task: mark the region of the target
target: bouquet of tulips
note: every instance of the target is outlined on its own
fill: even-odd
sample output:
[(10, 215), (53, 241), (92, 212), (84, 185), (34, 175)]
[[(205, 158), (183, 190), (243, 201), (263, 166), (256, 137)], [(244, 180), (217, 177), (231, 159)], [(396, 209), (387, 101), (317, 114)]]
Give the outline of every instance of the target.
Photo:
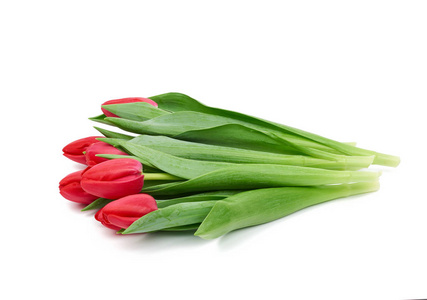
[(59, 182), (60, 194), (69, 200), (87, 205), (83, 210), (97, 210), (94, 218), (107, 227), (123, 234), (142, 233), (158, 231), (174, 231), (193, 230), (195, 235), (207, 239), (216, 238), (236, 229), (260, 224), (275, 220), (312, 205), (339, 198), (378, 190), (380, 173), (366, 169), (372, 164), (395, 167), (400, 163), (399, 157), (359, 148), (351, 143), (343, 143), (291, 127), (240, 113), (207, 106), (186, 95), (178, 93), (169, 93), (146, 98), (126, 98), (107, 101), (101, 107), (103, 114), (89, 119), (96, 122), (118, 128), (121, 132), (95, 127), (102, 135), (83, 138), (66, 145), (63, 149), (64, 155), (75, 162), (87, 165), (86, 169), (69, 174)]

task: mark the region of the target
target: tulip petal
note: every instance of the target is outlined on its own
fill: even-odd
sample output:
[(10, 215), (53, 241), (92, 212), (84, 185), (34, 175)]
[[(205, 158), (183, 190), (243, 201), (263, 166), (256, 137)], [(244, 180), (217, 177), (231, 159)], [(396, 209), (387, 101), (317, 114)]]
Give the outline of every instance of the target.
[(81, 183), (82, 188), (87, 192), (96, 196), (109, 199), (117, 199), (129, 195), (139, 193), (143, 187), (144, 177), (142, 173), (142, 167), (141, 163), (133, 159), (123, 158), (121, 159), (115, 159), (103, 162), (88, 169), (83, 173)]
[(117, 199), (129, 195), (139, 193), (143, 187), (143, 179), (144, 177), (141, 173), (140, 175), (128, 176), (119, 180), (113, 181), (99, 181), (82, 178), (81, 185), (84, 191), (102, 198), (111, 199)]
[(134, 194), (119, 199), (109, 203), (95, 214), (95, 219), (101, 222), (106, 227), (116, 230), (129, 227), (134, 221), (151, 212), (157, 210), (157, 204), (154, 198), (147, 194)]
[(90, 204), (99, 197), (89, 193), (82, 189), (81, 184), (81, 175), (84, 171), (77, 171), (69, 174), (60, 181), (59, 186), (60, 194), (68, 200), (79, 203), (86, 204)]
[(93, 166), (100, 163), (108, 160), (109, 159), (105, 158), (97, 156), (99, 154), (106, 154), (123, 155), (127, 155), (127, 153), (123, 152), (111, 145), (104, 142), (98, 142), (93, 144), (88, 147), (87, 148), (84, 155), (86, 160), (85, 163), (89, 166)]
[(91, 168), (84, 173), (84, 177), (88, 179), (96, 180), (101, 181), (108, 181), (117, 180), (125, 176), (132, 175), (136, 175), (142, 173), (142, 166), (140, 162), (134, 159), (122, 158), (124, 159), (119, 159), (109, 160), (96, 165)]
[(157, 209), (157, 203), (153, 197), (147, 194), (133, 194), (135, 195), (130, 195), (108, 204), (109, 205), (104, 208), (104, 212), (117, 214), (124, 215), (131, 217), (139, 217)]
[(83, 153), (87, 148), (89, 146), (93, 144), (94, 143), (98, 142), (97, 138), (101, 138), (101, 136), (92, 136), (80, 139), (79, 139), (68, 144), (63, 148), (63, 155), (72, 160), (79, 163), (86, 164), (86, 159)]
[(132, 223), (138, 219), (140, 218), (136, 217), (130, 217), (114, 215), (108, 215), (107, 217), (109, 224), (114, 224), (112, 225), (121, 228), (119, 229), (123, 228), (125, 229), (129, 227)]

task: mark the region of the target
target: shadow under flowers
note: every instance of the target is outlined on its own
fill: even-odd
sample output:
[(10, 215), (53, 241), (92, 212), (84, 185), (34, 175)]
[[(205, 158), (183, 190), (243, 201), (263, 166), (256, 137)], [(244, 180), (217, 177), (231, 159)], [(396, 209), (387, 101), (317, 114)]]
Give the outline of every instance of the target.
[(193, 249), (208, 245), (211, 241), (204, 240), (198, 237), (194, 236), (194, 231), (171, 232), (167, 231), (158, 231), (160, 232), (155, 232), (139, 234), (133, 234), (125, 235), (117, 234), (117, 238), (122, 239), (124, 247), (130, 250), (133, 250), (145, 252), (156, 252), (167, 251), (176, 249), (189, 248)]

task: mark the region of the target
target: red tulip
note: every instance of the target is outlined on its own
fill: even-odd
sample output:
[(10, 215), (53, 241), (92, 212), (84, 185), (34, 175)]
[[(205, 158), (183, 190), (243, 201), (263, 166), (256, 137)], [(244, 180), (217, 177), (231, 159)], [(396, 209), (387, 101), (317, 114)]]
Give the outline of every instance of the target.
[(134, 221), (151, 212), (157, 210), (157, 204), (154, 198), (147, 194), (134, 194), (119, 199), (109, 203), (95, 214), (95, 219), (101, 222), (105, 226), (111, 229), (118, 230), (129, 227)]
[(97, 142), (100, 142), (96, 139), (102, 137), (100, 136), (91, 136), (89, 137), (83, 138), (72, 142), (67, 145), (63, 148), (63, 155), (72, 160), (79, 163), (86, 164), (86, 160), (85, 156), (82, 152), (86, 151), (87, 147)]
[(134, 159), (124, 158), (107, 160), (88, 169), (82, 174), (81, 187), (87, 192), (96, 196), (109, 199), (117, 199), (129, 195), (139, 193), (143, 187), (144, 177), (142, 173), (142, 166), (140, 162)]
[(98, 154), (106, 154), (123, 155), (127, 155), (127, 153), (123, 152), (111, 145), (104, 142), (98, 142), (93, 144), (88, 147), (87, 148), (85, 152), (86, 164), (90, 167), (105, 161), (109, 160), (106, 158), (95, 156)]
[[(110, 100), (103, 103), (102, 105), (119, 104), (125, 103), (144, 102), (148, 103), (156, 107), (158, 107), (157, 103), (152, 100), (147, 98), (137, 97), (129, 97), (131, 98), (126, 98)], [(105, 109), (106, 108), (101, 107), (102, 110), (104, 114), (108, 117), (120, 117), (112, 113)]]
[(89, 204), (99, 197), (93, 195), (88, 193), (82, 189), (80, 182), (81, 182), (81, 175), (84, 170), (80, 171), (74, 172), (65, 177), (60, 181), (59, 186), (60, 194), (65, 198), (72, 201), (84, 204)]

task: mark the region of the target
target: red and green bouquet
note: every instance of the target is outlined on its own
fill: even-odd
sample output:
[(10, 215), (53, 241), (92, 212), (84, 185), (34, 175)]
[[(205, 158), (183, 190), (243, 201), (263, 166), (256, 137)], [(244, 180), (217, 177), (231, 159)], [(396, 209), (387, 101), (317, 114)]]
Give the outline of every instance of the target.
[(106, 126), (110, 129), (95, 127), (102, 135), (86, 137), (70, 143), (63, 148), (63, 155), (76, 162), (87, 166), (84, 170), (71, 173), (61, 180), (59, 186), (61, 195), (68, 200), (87, 205), (83, 210), (96, 210), (95, 219), (104, 225), (122, 234), (144, 233), (158, 231), (193, 231), (195, 235), (205, 239), (217, 238), (233, 230), (269, 222), (310, 206), (335, 199), (378, 190), (380, 172), (368, 169), (371, 164), (392, 167), (396, 167), (400, 161), (398, 157), (356, 147), (353, 143), (343, 143), (288, 126), (233, 111), (207, 106), (186, 95), (178, 93), (168, 93), (146, 98), (126, 98), (107, 101), (101, 107), (103, 114), (89, 119)]

